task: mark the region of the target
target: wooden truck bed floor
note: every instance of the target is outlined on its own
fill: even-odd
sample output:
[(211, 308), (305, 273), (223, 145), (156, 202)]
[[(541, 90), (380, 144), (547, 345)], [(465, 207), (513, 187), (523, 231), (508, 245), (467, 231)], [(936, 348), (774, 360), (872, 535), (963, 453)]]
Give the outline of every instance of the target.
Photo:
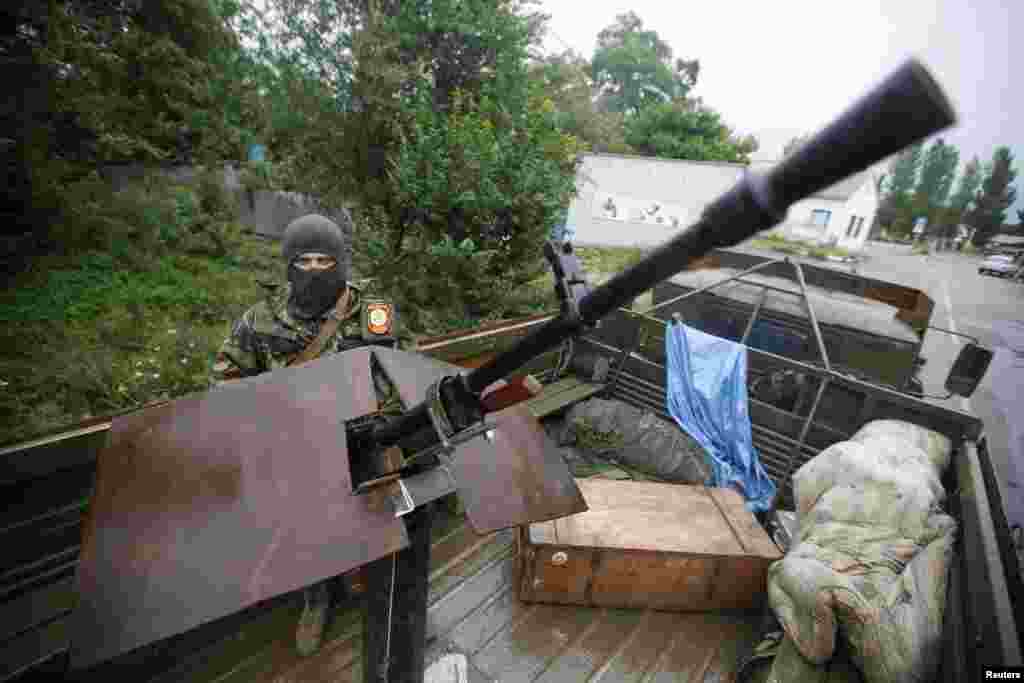
[[(461, 654), (468, 660), (467, 683), (518, 681), (568, 682), (589, 681), (732, 681), (740, 649), (750, 646), (760, 615), (748, 612), (674, 613), (640, 609), (612, 609), (523, 603), (517, 598), (515, 530), (506, 530), (482, 537), (475, 534), (463, 517), (452, 517), (440, 512), (433, 546), (428, 615), (428, 683), (442, 683), (429, 680), (430, 665), (449, 652)], [(320, 653), (305, 660), (294, 653), (293, 632), (299, 609), (298, 601), (283, 610), (274, 633), (254, 634), (247, 653), (239, 657), (237, 642), (218, 645), (205, 659), (205, 666), (170, 673), (159, 680), (215, 681), (219, 683), (264, 682), (362, 683), (362, 639), (359, 610), (336, 611)], [(250, 639), (246, 633), (238, 641)]]

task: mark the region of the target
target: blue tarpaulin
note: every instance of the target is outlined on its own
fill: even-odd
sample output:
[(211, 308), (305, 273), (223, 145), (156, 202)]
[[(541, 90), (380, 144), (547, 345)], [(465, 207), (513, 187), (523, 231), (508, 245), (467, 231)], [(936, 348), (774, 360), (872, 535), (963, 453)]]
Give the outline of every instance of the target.
[(756, 512), (768, 510), (777, 488), (764, 469), (753, 446), (746, 387), (747, 356), (746, 347), (733, 341), (712, 336), (698, 330), (677, 323), (668, 325), (665, 339), (667, 363), (667, 394), (668, 410), (680, 427), (703, 446), (710, 462), (712, 473), (711, 486), (733, 488), (742, 494), (750, 510)]

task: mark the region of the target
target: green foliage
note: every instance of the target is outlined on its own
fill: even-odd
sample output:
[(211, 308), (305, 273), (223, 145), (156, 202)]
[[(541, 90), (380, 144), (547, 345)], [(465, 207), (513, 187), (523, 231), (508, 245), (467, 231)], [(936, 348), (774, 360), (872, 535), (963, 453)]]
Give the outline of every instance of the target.
[[(380, 279), (406, 308), (448, 307), (451, 317), (482, 316), (504, 305), (494, 293), (509, 294), (529, 282), (543, 265), (540, 245), (573, 196), (578, 143), (556, 126), (556, 110), (530, 78), (526, 68), (527, 48), (536, 35), (536, 23), (514, 3), (448, 0), (431, 3), (429, 12), (418, 2), (346, 8), (345, 25), (351, 27), (354, 105), (350, 112), (329, 108), (321, 94), (299, 91), (291, 93), (293, 108), (303, 112), (311, 124), (296, 132), (287, 144), (276, 138), (271, 141), (276, 177), (321, 199), (328, 208), (351, 205), (358, 226), (355, 259), (363, 264), (360, 270)], [(451, 252), (451, 245), (469, 244), (473, 254)]]
[(594, 82), (604, 94), (607, 108), (612, 111), (635, 113), (652, 103), (684, 97), (696, 83), (699, 71), (699, 61), (673, 60), (672, 48), (653, 30), (644, 30), (643, 22), (633, 11), (617, 16), (615, 23), (601, 31), (591, 67)]
[(48, 25), (53, 37), (39, 55), (55, 73), (53, 85), (58, 111), (68, 111), (93, 139), (91, 156), (99, 162), (128, 160), (153, 161), (200, 156), (221, 158), (233, 156), (231, 124), (218, 116), (221, 102), (215, 99), (209, 83), (217, 78), (213, 56), (233, 50), (233, 35), (224, 29), (206, 0), (173, 0), (116, 16), (80, 12), (72, 4), (53, 3)]
[(211, 293), (202, 289), (194, 275), (178, 267), (176, 259), (172, 257), (158, 258), (147, 271), (122, 270), (109, 253), (87, 252), (80, 257), (76, 266), (51, 270), (39, 287), (16, 289), (5, 294), (0, 307), (0, 322), (17, 323), (65, 320), (84, 323), (94, 321), (111, 310), (133, 306), (164, 309), (171, 307), (195, 308), (209, 305)]
[(257, 4), (244, 0), (213, 0), (225, 26), (229, 27), (246, 47), (230, 54), (223, 67), (231, 80), (245, 84), (261, 115), (261, 128), (253, 131), (245, 142), (260, 141), (268, 145), (278, 161), (289, 158), (303, 142), (308, 128), (318, 123), (318, 114), (323, 111), (336, 113), (350, 108), (352, 100), (352, 8), (334, 0), (271, 0)]
[(958, 150), (953, 146), (945, 143), (943, 139), (939, 138), (926, 151), (921, 164), (919, 181), (915, 189), (915, 200), (921, 204), (927, 214), (932, 217), (936, 210), (944, 205), (949, 195), (956, 172), (959, 159)]
[(645, 253), (643, 248), (638, 246), (628, 247), (606, 247), (578, 246), (574, 250), (582, 265), (585, 273), (589, 276), (614, 275), (636, 264), (643, 258)]
[(886, 182), (885, 192), (878, 212), (880, 223), (895, 235), (910, 235), (913, 225), (912, 208), (913, 190), (916, 185), (923, 155), (923, 142), (905, 148), (891, 164)]
[(747, 244), (752, 247), (800, 256), (809, 256), (820, 259), (825, 259), (831, 256), (836, 257), (850, 257), (854, 253), (844, 248), (833, 246), (824, 246), (796, 240), (791, 240), (775, 233), (770, 232), (763, 236), (750, 240)]
[[(57, 251), (66, 255), (83, 248), (105, 248), (131, 240), (138, 251), (180, 240), (168, 205), (148, 206), (126, 216), (122, 199), (114, 198), (95, 172), (108, 163), (135, 162), (152, 165), (167, 162), (187, 163), (237, 157), (248, 131), (259, 127), (260, 114), (251, 92), (223, 66), (240, 50), (234, 34), (224, 25), (207, 0), (173, 0), (157, 3), (73, 3), (60, 0), (48, 3), (16, 2), (9, 50), (21, 61), (8, 90), (15, 94), (11, 106), (3, 111), (3, 121), (12, 133), (10, 176), (16, 191), (5, 195), (2, 209), (19, 217), (4, 226), (15, 234), (32, 230), (41, 254)], [(17, 263), (28, 269), (35, 254), (26, 253)]]
[(594, 91), (589, 74), (591, 69), (588, 62), (571, 51), (550, 56), (536, 62), (531, 66), (530, 75), (554, 106), (556, 124), (560, 130), (574, 137), (586, 150), (598, 153), (610, 153), (631, 154), (635, 151), (625, 143), (624, 116), (621, 112), (600, 111), (594, 104)]
[(689, 101), (676, 102), (651, 105), (626, 120), (626, 142), (641, 154), (661, 157), (702, 161), (724, 161), (738, 163), (749, 163), (749, 154), (757, 150), (757, 142), (752, 138), (740, 140), (735, 138), (718, 113), (698, 103)]
[[(173, 252), (152, 259), (144, 270), (111, 253), (89, 252), (69, 260), (50, 256), (32, 273), (23, 274), (18, 285), (0, 295), (0, 331), (0, 376), (6, 384), (0, 396), (0, 443), (30, 437), (74, 423), (91, 415), (102, 415), (162, 398), (175, 397), (205, 389), (211, 358), (233, 320), (262, 295), (256, 279), (279, 260), (275, 245), (255, 239), (237, 244), (236, 252), (242, 267), (227, 259)], [(202, 193), (198, 193), (200, 210), (204, 207)]]
[(966, 164), (957, 189), (950, 201), (950, 206), (962, 216), (968, 209), (974, 200), (977, 192), (981, 185), (982, 179), (981, 164), (976, 156)]
[(1013, 167), (1014, 156), (1008, 147), (998, 147), (993, 155), (990, 170), (984, 180), (975, 200), (975, 208), (969, 215), (968, 223), (977, 229), (972, 239), (976, 246), (984, 246), (1001, 228), (1006, 218), (1006, 212), (1016, 199), (1017, 193), (1012, 184), (1018, 173)]
[(887, 184), (887, 191), (883, 201), (885, 208), (891, 212), (898, 211), (905, 211), (909, 205), (912, 191), (917, 183), (917, 177), (921, 164), (923, 152), (923, 143), (918, 143), (907, 148), (895, 159), (891, 166)]

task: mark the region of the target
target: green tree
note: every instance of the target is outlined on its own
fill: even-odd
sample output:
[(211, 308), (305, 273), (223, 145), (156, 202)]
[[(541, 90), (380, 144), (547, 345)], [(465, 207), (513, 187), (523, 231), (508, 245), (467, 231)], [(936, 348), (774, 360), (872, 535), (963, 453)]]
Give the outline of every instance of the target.
[(602, 30), (598, 36), (598, 45), (592, 60), (593, 80), (604, 96), (605, 107), (610, 110), (631, 114), (640, 111), (645, 105), (684, 97), (696, 83), (699, 72), (699, 61), (693, 60), (673, 59), (673, 51), (667, 43), (660, 39), (656, 31), (644, 29), (642, 20), (633, 11), (616, 16), (616, 22)]
[[(509, 296), (544, 268), (539, 246), (574, 194), (578, 143), (558, 126), (556, 107), (528, 70), (528, 56), (543, 27), (539, 17), (524, 3), (486, 0), (417, 2), (339, 3), (338, 31), (348, 31), (351, 48), (351, 107), (333, 107), (316, 92), (287, 94), (286, 100), (309, 121), (282, 148), (279, 164), (289, 168), (291, 183), (321, 199), (330, 208), (347, 204), (357, 221), (355, 262), (361, 271), (371, 273), (395, 295), (413, 329), (431, 329), (441, 308), (452, 316), (477, 315), (508, 305)], [(289, 0), (294, 8), (314, 9), (321, 0)], [(317, 83), (321, 94), (330, 90)]]
[(920, 168), (918, 184), (915, 189), (912, 202), (914, 218), (926, 217), (929, 234), (942, 237), (949, 236), (953, 228), (950, 221), (953, 217), (946, 207), (946, 201), (952, 186), (959, 160), (959, 154), (956, 148), (945, 143), (940, 137), (924, 153)]
[(1008, 147), (1003, 146), (996, 149), (993, 155), (990, 168), (975, 199), (975, 209), (969, 214), (968, 223), (977, 230), (971, 240), (977, 246), (983, 246), (1001, 229), (1006, 217), (1006, 212), (1016, 199), (1016, 189), (1011, 186), (1018, 173), (1013, 167), (1014, 156)]
[(723, 161), (749, 164), (749, 155), (757, 150), (757, 140), (753, 136), (737, 137), (729, 127), (723, 123), (718, 113), (702, 104), (689, 100), (680, 100), (670, 103), (651, 105), (626, 120), (626, 142), (641, 154), (660, 157), (704, 161)]
[(535, 61), (530, 68), (531, 78), (538, 82), (546, 97), (554, 103), (556, 122), (561, 130), (575, 137), (589, 152), (632, 153), (632, 148), (625, 143), (624, 116), (618, 112), (599, 111), (594, 102), (595, 89), (590, 76), (591, 68), (587, 61), (571, 51), (560, 54), (550, 55)]
[(907, 148), (897, 156), (890, 168), (890, 173), (888, 181), (888, 195), (896, 197), (908, 197), (917, 183), (917, 179), (923, 156), (923, 143), (918, 143)]
[(958, 226), (965, 222), (965, 218), (974, 201), (975, 196), (982, 182), (982, 175), (981, 164), (976, 156), (966, 163), (955, 192), (950, 198), (949, 205), (942, 214), (943, 224), (945, 228), (942, 232), (942, 236), (952, 238), (956, 236)]
[(891, 163), (886, 184), (886, 190), (878, 211), (879, 223), (898, 235), (909, 235), (913, 226), (912, 211), (912, 192), (917, 183), (917, 178), (923, 155), (923, 143), (918, 143), (903, 150)]
[(950, 207), (958, 212), (962, 216), (968, 209), (974, 200), (977, 192), (982, 182), (982, 171), (980, 162), (975, 155), (965, 166), (956, 191), (950, 199)]
[(959, 160), (959, 152), (954, 146), (946, 144), (943, 139), (939, 138), (926, 150), (921, 164), (919, 178), (915, 191), (920, 204), (930, 211), (939, 208), (945, 204), (952, 186)]
[(103, 237), (80, 226), (88, 214), (84, 201), (101, 190), (98, 186), (79, 191), (96, 168), (105, 164), (132, 161), (147, 163), (209, 161), (238, 157), (243, 130), (258, 126), (259, 112), (240, 85), (220, 78), (218, 64), (238, 47), (233, 33), (225, 27), (208, 0), (168, 0), (159, 4), (93, 1), (36, 3), (22, 0), (6, 3), (0, 13), (10, 96), (0, 114), (13, 139), (7, 150), (14, 191), (5, 197), (5, 209), (21, 218), (4, 226), (15, 233), (31, 229), (46, 248), (71, 248), (73, 243)]

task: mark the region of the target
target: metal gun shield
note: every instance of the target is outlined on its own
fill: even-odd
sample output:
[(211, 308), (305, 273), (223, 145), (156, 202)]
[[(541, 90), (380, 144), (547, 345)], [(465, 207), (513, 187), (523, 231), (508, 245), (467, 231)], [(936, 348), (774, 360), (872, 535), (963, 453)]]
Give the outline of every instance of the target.
[[(485, 419), (493, 425), (492, 438), (477, 437), (457, 446), (452, 456), (452, 474), (471, 525), (479, 533), (562, 517), (588, 510), (585, 501), (556, 446), (545, 433), (539, 422), (520, 403), (489, 415)], [(378, 364), (395, 384), (405, 405), (417, 405), (425, 399), (428, 387), (441, 377), (459, 372), (459, 367), (412, 353), (381, 348), (374, 351)]]
[(114, 419), (108, 447), (99, 455), (96, 485), (85, 530), (77, 579), (80, 603), (73, 615), (71, 667), (83, 668), (241, 610), (262, 601), (345, 572), (409, 546), (405, 527), (388, 505), (376, 505), (371, 497), (352, 495), (343, 421), (376, 410), (376, 398), (370, 372), (370, 349), (362, 348), (320, 359), (300, 367), (280, 370)]

